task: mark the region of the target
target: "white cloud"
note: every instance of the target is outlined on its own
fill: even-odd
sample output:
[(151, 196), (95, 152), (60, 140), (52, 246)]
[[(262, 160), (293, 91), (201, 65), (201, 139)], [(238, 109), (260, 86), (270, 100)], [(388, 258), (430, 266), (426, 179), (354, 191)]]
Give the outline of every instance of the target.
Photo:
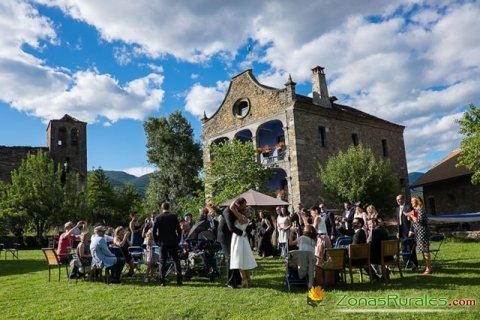
[(217, 82), (215, 87), (205, 87), (197, 83), (192, 86), (188, 91), (185, 98), (185, 109), (192, 114), (198, 118), (203, 117), (205, 111), (207, 118), (211, 116), (216, 112), (224, 98), (228, 88), (229, 82), (221, 82)]
[(199, 75), (195, 73), (192, 73), (191, 75), (191, 79), (196, 80), (194, 79), (198, 79)]
[(164, 96), (164, 92), (161, 88), (164, 78), (162, 74), (152, 73), (140, 78), (129, 81), (122, 85), (110, 74), (101, 74), (96, 70), (89, 70), (73, 72), (65, 68), (56, 68), (48, 66), (41, 60), (23, 50), (25, 45), (41, 50), (42, 42), (47, 41), (53, 45), (58, 42), (51, 21), (39, 15), (38, 11), (25, 2), (10, 0), (0, 2), (0, 20), (2, 24), (0, 31), (0, 76), (0, 100), (7, 102), (14, 108), (46, 120), (60, 117), (67, 113), (84, 121), (93, 122), (99, 117), (104, 117), (108, 120), (104, 125), (111, 125), (111, 123), (123, 118), (141, 120), (147, 115), (159, 108)]
[(65, 77), (64, 87), (46, 93), (24, 92), (25, 86), (16, 89), (16, 98), (10, 103), (13, 107), (21, 111), (25, 111), (46, 120), (58, 118), (66, 113), (90, 123), (95, 121), (100, 116), (104, 117), (111, 122), (115, 122), (121, 119), (143, 120), (145, 116), (158, 109), (163, 99), (164, 92), (161, 88), (164, 76), (152, 73), (146, 76), (129, 82), (122, 86), (112, 76), (99, 73), (93, 70), (75, 72), (70, 78)]

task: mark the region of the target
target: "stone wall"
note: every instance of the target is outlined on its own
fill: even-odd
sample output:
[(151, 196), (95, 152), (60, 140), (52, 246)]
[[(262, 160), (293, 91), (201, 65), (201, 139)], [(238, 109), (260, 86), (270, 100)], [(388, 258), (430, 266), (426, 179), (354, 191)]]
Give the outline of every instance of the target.
[(433, 214), (431, 202), (434, 198), (435, 208), (435, 214), (462, 213), (469, 213), (480, 212), (480, 185), (472, 185), (470, 180), (471, 174), (446, 181), (442, 181), (436, 184), (423, 186), (424, 201), (428, 213)]
[[(294, 110), (294, 124), (296, 141), (295, 145), (298, 170), (298, 182), (301, 198), (297, 200), (310, 206), (325, 197), (321, 193), (320, 180), (318, 176), (319, 164), (325, 165), (329, 158), (352, 145), (352, 133), (357, 134), (358, 142), (372, 149), (377, 157), (390, 160), (393, 169), (398, 178), (398, 183), (405, 187), (407, 182), (407, 170), (403, 136), (403, 127), (378, 119), (364, 118), (351, 113), (341, 111), (335, 108), (331, 109), (315, 106), (301, 105)], [(319, 127), (323, 127), (325, 131), (324, 138), (325, 146), (322, 148)], [(387, 140), (387, 157), (384, 158), (382, 140)]]
[(4, 146), (0, 146), (0, 180), (6, 183), (11, 183), (11, 171), (18, 168), (21, 164), (22, 160), (26, 159), (29, 153), (34, 154), (41, 150), (48, 152), (48, 148), (40, 147), (30, 147), (16, 146), (12, 147)]

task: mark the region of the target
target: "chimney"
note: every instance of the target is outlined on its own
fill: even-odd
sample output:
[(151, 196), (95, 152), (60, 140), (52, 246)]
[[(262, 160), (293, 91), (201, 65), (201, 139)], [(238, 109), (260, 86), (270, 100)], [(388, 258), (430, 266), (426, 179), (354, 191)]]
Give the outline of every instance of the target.
[(293, 101), (296, 99), (296, 95), (295, 88), (296, 84), (292, 79), (290, 73), (288, 79), (288, 80), (285, 84), (285, 85), (287, 92), (287, 96), (289, 101)]
[(324, 69), (323, 67), (317, 66), (312, 69), (312, 90), (313, 104), (326, 107), (331, 108), (331, 103), (329, 98)]

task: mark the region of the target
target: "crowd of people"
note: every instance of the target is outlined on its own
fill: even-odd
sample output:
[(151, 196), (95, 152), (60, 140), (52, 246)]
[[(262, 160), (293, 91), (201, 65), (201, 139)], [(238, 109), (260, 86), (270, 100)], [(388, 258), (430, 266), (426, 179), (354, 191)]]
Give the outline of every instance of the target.
[[(71, 222), (67, 222), (59, 239), (57, 254), (59, 261), (63, 263), (71, 262), (71, 250), (77, 242), (71, 277), (80, 276), (89, 266), (93, 270), (108, 269), (111, 283), (120, 283), (124, 266), (128, 265), (128, 272), (122, 276), (133, 276), (137, 270), (129, 247), (143, 247), (146, 269), (144, 281), (149, 283), (154, 277), (155, 271), (159, 270), (160, 285), (166, 286), (167, 258), (174, 262), (177, 285), (183, 285), (182, 266), (180, 259), (188, 250), (188, 241), (197, 238), (201, 231), (207, 230), (213, 234), (223, 254), (227, 273), (227, 286), (231, 288), (247, 287), (251, 286), (251, 271), (258, 266), (252, 251), (256, 250), (260, 260), (270, 256), (286, 258), (290, 250), (311, 251), (315, 258), (316, 270), (315, 283), (331, 282), (335, 279), (326, 279), (321, 270), (326, 249), (333, 247), (337, 238), (344, 236), (351, 237), (352, 244), (371, 243), (371, 264), (380, 265), (381, 241), (389, 239), (384, 220), (373, 205), (369, 205), (364, 209), (361, 203), (353, 204), (345, 200), (343, 214), (336, 216), (323, 202), (306, 209), (300, 203), (291, 213), (286, 206), (277, 207), (274, 215), (262, 210), (256, 212), (250, 207), (244, 198), (237, 198), (230, 206), (220, 209), (211, 204), (205, 206), (196, 223), (192, 214), (188, 213), (180, 217), (172, 213), (167, 202), (159, 204), (159, 213), (152, 212), (141, 224), (136, 212), (131, 213), (131, 219), (128, 228), (120, 226), (113, 229), (100, 224), (93, 225), (93, 234), (88, 233), (85, 221), (80, 221), (75, 225)], [(430, 261), (427, 220), (422, 201), (419, 197), (413, 196), (409, 205), (402, 194), (395, 197), (398, 204), (395, 215), (397, 229), (396, 238), (415, 237), (417, 249), (422, 252), (425, 265), (422, 274), (427, 275), (433, 272)], [(412, 269), (416, 269), (419, 263), (414, 252), (410, 259)], [(374, 273), (373, 277), (378, 281), (379, 276)], [(118, 248), (120, 255), (111, 249)], [(159, 247), (158, 253), (153, 248)]]

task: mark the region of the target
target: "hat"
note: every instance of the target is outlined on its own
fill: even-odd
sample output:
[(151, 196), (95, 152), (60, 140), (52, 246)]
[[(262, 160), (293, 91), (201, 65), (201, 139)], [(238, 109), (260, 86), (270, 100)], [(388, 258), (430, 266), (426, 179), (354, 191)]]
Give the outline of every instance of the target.
[(71, 227), (75, 226), (74, 225), (73, 222), (69, 221), (65, 223), (64, 228)]
[(94, 229), (94, 232), (105, 232), (106, 230), (106, 228), (104, 226), (100, 225), (98, 227), (97, 225)]

